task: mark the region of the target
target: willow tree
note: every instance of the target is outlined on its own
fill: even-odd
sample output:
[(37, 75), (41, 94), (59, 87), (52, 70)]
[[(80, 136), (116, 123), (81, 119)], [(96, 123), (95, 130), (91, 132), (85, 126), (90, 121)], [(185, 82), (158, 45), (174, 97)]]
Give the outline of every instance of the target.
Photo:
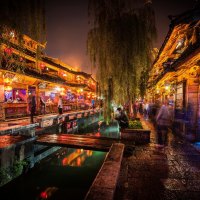
[[(141, 76), (141, 72), (149, 68), (151, 61), (151, 57), (152, 43), (156, 36), (156, 32), (154, 14), (151, 4), (151, 2), (145, 3), (138, 5), (138, 1), (128, 0), (89, 0), (89, 14), (90, 22), (92, 27), (88, 34), (87, 47), (89, 55), (93, 65), (97, 67), (97, 77), (100, 88), (105, 98), (104, 105), (106, 106), (105, 111), (105, 116), (107, 123), (110, 119), (111, 104), (111, 100), (118, 105), (122, 105), (133, 100), (139, 92), (139, 81)], [(113, 89), (110, 89), (111, 85)]]

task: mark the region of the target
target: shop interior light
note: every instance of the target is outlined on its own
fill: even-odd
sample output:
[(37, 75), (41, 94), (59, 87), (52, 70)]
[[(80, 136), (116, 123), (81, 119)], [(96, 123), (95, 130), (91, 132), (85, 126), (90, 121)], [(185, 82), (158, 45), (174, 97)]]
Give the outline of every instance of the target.
[(5, 90), (7, 91), (11, 91), (12, 89), (12, 87), (10, 86), (5, 86)]
[(68, 75), (64, 73), (63, 76), (66, 77)]
[(166, 90), (169, 90), (170, 88), (169, 84), (168, 86), (167, 84), (165, 87)]
[(59, 92), (60, 90), (61, 92), (61, 88), (60, 87), (56, 87), (55, 90)]
[(12, 31), (11, 30), (10, 35), (13, 39), (15, 36), (15, 35), (14, 31)]
[(12, 80), (8, 78), (4, 78), (4, 83), (10, 83), (11, 81)]

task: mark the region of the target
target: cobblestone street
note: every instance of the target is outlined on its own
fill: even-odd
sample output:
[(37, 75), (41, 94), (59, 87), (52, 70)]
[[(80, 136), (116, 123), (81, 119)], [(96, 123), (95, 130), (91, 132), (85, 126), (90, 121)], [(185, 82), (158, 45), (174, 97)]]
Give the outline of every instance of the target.
[(200, 153), (190, 144), (173, 135), (171, 132), (169, 135), (169, 142), (168, 146), (163, 149), (159, 149), (155, 147), (156, 135), (155, 129), (153, 127), (150, 122), (146, 121), (146, 125), (151, 129), (151, 143), (148, 145), (136, 146), (135, 150), (132, 156), (126, 157), (123, 158), (122, 166), (118, 184), (116, 192), (116, 200), (132, 200), (130, 199), (139, 200), (155, 200), (159, 199), (166, 200), (176, 199), (187, 200), (194, 200), (200, 199)]

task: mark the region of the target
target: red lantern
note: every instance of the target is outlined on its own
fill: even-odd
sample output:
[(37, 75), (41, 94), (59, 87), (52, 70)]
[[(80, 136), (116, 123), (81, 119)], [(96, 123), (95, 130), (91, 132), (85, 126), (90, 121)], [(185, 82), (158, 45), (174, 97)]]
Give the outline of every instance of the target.
[(47, 199), (48, 197), (47, 192), (43, 191), (45, 192), (41, 192), (40, 197), (43, 199)]
[(11, 55), (13, 51), (12, 48), (5, 48), (4, 51), (6, 54)]

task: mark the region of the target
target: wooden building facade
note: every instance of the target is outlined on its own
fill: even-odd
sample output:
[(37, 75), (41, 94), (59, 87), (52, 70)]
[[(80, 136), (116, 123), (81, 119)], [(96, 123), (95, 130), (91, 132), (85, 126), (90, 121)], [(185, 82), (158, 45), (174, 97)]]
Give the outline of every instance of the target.
[(37, 111), (40, 115), (41, 107), (39, 98), (42, 97), (46, 104), (46, 113), (52, 113), (57, 112), (57, 103), (59, 94), (63, 96), (64, 107), (64, 111), (68, 111), (78, 109), (84, 109), (87, 101), (89, 102), (92, 98), (96, 98), (96, 82), (91, 75), (73, 68), (59, 60), (46, 56), (44, 53), (45, 46), (25, 35), (21, 35), (21, 36), (11, 29), (7, 28), (5, 32), (1, 33), (0, 38), (0, 120), (4, 120), (8, 118), (24, 116), (29, 115), (29, 97), (33, 90), (36, 94), (37, 100)]
[(150, 72), (150, 77), (148, 83), (148, 98), (154, 102), (159, 104), (166, 100), (170, 103), (174, 110), (174, 131), (192, 140), (200, 140), (200, 7), (198, 6), (193, 9), (175, 17), (172, 17), (169, 31), (162, 46)]

